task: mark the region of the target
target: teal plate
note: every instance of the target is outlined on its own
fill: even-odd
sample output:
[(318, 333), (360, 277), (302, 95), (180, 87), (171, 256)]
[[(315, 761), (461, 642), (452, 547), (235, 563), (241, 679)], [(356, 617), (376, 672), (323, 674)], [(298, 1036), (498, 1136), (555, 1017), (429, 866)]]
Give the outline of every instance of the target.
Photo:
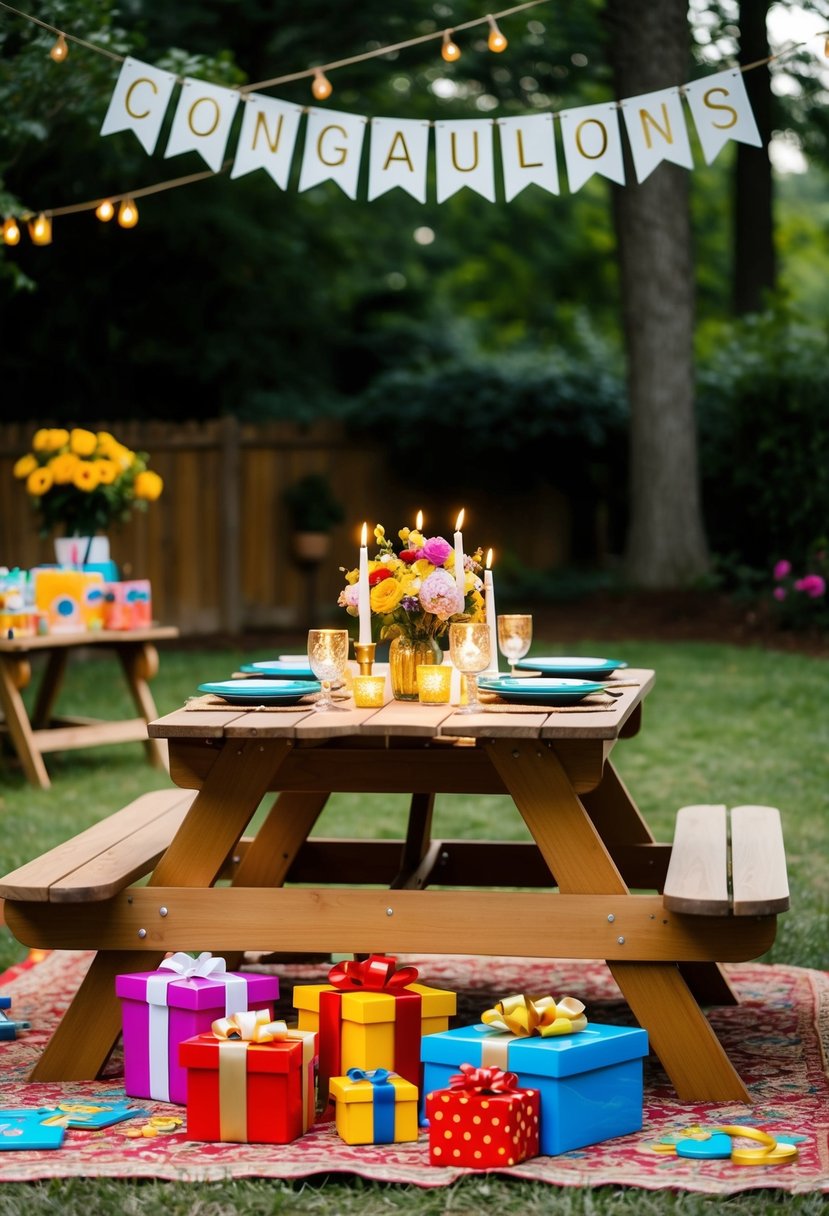
[(495, 693), (505, 700), (519, 702), (528, 702), (574, 704), (592, 693), (604, 691), (604, 684), (577, 679), (568, 679), (512, 677), (505, 675), (497, 677), (481, 676), (478, 680), (478, 685), (481, 690)]
[(239, 670), (244, 673), (261, 677), (285, 679), (305, 679), (313, 680), (314, 676), (307, 659), (298, 658), (294, 660), (282, 660), (262, 661), (241, 665)]
[(299, 703), (303, 696), (321, 691), (320, 681), (312, 680), (276, 681), (265, 679), (233, 679), (219, 682), (200, 684), (197, 691), (219, 697), (233, 704), (270, 704), (291, 705)]
[(593, 679), (610, 675), (617, 669), (622, 669), (628, 666), (627, 662), (610, 658), (555, 656), (534, 656), (519, 660), (515, 666), (520, 670), (538, 671), (545, 675), (564, 677), (575, 677), (585, 679)]

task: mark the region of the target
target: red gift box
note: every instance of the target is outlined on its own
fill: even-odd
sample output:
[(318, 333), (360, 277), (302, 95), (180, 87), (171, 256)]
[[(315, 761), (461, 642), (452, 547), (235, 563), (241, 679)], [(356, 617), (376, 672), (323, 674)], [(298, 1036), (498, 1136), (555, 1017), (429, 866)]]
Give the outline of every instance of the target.
[(469, 1064), (460, 1064), (461, 1073), (450, 1077), (450, 1089), (432, 1091), (426, 1095), (425, 1106), (429, 1127), (429, 1159), (431, 1166), (458, 1165), (481, 1169), (510, 1166), (539, 1154), (540, 1094), (538, 1090), (519, 1088), (516, 1076), (496, 1068), (475, 1068)]
[[(215, 1021), (214, 1033), (195, 1036), (180, 1044), (180, 1063), (187, 1068), (187, 1136), (193, 1140), (253, 1143), (289, 1143), (307, 1131), (314, 1119), (314, 1068), (317, 1037), (312, 1033), (287, 1028), (284, 1023), (267, 1023), (267, 1016), (253, 1012)], [(236, 1027), (257, 1018), (260, 1024), (242, 1038)]]

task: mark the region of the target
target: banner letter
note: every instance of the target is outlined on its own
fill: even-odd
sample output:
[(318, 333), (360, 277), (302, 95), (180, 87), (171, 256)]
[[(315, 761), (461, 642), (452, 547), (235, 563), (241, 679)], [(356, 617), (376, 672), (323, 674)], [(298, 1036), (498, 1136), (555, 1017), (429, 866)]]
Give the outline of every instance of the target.
[(300, 192), (328, 180), (334, 181), (349, 198), (356, 198), (361, 153), (367, 121), (365, 117), (343, 112), (313, 109), (308, 112), (304, 151), (298, 188)]
[(637, 178), (642, 183), (664, 159), (688, 169), (693, 168), (693, 160), (682, 108), (679, 88), (675, 87), (623, 100), (621, 105)]
[(148, 154), (153, 154), (164, 117), (176, 80), (174, 73), (159, 70), (127, 56), (122, 66), (100, 133), (106, 135), (126, 130), (133, 132)]
[(684, 85), (684, 92), (691, 111), (706, 163), (710, 165), (729, 140), (755, 146), (762, 146), (762, 140), (751, 108), (742, 73), (738, 70), (732, 69)]
[(421, 203), (426, 202), (426, 189), (429, 123), (421, 120), (400, 120), (392, 118), (376, 118), (371, 121), (371, 132), (367, 199), (371, 201), (395, 187), (400, 187)]
[(239, 100), (239, 92), (195, 79), (186, 78), (183, 83), (165, 154), (166, 158), (188, 151), (197, 151), (214, 172), (220, 172), (232, 122)]
[(443, 202), (463, 187), (467, 186), (491, 202), (495, 202), (494, 161), (492, 132), (493, 128), (492, 120), (460, 120), (435, 123), (436, 146), (437, 202)]
[(303, 107), (257, 94), (252, 94), (244, 99), (243, 120), (234, 164), (230, 176), (235, 179), (260, 168), (265, 170), (281, 190), (287, 189), (288, 179)]
[(565, 159), (570, 190), (574, 193), (596, 173), (608, 178), (623, 186), (625, 181), (617, 106), (609, 103), (603, 103), (560, 113)]
[(553, 194), (559, 194), (559, 184), (552, 113), (540, 115), (496, 120), (499, 132), (506, 202), (510, 201), (528, 185), (535, 184)]

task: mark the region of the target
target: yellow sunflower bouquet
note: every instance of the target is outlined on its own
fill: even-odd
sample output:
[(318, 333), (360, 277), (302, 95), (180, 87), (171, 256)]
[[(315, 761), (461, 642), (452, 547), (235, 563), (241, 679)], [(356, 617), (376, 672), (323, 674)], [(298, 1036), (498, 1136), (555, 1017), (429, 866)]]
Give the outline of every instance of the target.
[(55, 531), (68, 536), (93, 536), (129, 519), (133, 508), (146, 510), (148, 503), (157, 499), (163, 490), (161, 476), (148, 468), (147, 453), (132, 451), (108, 433), (76, 428), (70, 430), (41, 428), (34, 434), (31, 452), (19, 457), (14, 466), (14, 476), (23, 482), (39, 521), (40, 534), (44, 537)]

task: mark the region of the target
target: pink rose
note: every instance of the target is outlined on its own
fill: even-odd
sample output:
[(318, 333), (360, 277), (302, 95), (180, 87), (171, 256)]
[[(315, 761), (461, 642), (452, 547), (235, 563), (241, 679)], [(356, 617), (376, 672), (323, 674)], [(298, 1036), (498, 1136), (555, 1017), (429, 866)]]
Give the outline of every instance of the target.
[(813, 574), (809, 574), (795, 582), (795, 590), (803, 592), (811, 598), (818, 598), (824, 595), (826, 590), (825, 580), (819, 575)]
[(426, 540), (422, 550), (422, 555), (431, 563), (437, 567), (442, 567), (453, 551), (452, 546), (443, 538), (438, 536)]
[(773, 597), (778, 601), (783, 602), (787, 597), (787, 592), (785, 588), (781, 587), (776, 587), (773, 591)]
[(776, 581), (779, 581), (788, 576), (791, 571), (791, 563), (787, 560), (784, 559), (777, 562), (773, 569), (773, 576)]

